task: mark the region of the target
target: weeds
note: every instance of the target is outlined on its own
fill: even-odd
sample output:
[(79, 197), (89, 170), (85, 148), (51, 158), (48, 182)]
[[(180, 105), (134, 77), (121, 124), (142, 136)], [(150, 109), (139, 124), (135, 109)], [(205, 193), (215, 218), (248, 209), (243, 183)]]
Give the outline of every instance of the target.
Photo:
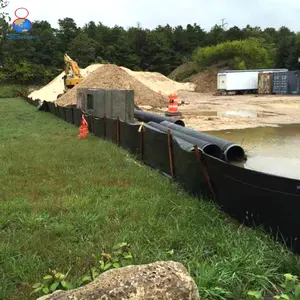
[(54, 270), (51, 270), (49, 275), (44, 276), (43, 281), (39, 283), (33, 284), (33, 290), (32, 294), (39, 296), (51, 294), (57, 290), (69, 290), (75, 288), (80, 287), (89, 283), (93, 281), (101, 274), (109, 270), (126, 266), (132, 264), (133, 257), (130, 251), (130, 246), (126, 243), (122, 243), (113, 248), (113, 252), (110, 254), (103, 252), (101, 254), (101, 258), (98, 262), (96, 255), (93, 255), (93, 259), (97, 262), (92, 266), (89, 266), (89, 270), (87, 274), (86, 274), (74, 285), (67, 281), (67, 277), (71, 269), (65, 274), (60, 273)]
[[(278, 300), (300, 300), (300, 282), (297, 276), (288, 273), (284, 275), (284, 281), (280, 284), (280, 288), (276, 289), (278, 293), (273, 294), (272, 298)], [(263, 300), (265, 297), (263, 296), (264, 292), (265, 291), (261, 290), (259, 291), (249, 291), (247, 294), (249, 299)]]
[(66, 275), (55, 271), (56, 270), (52, 270), (49, 275), (44, 276), (43, 281), (43, 282), (35, 284), (33, 287), (33, 294), (47, 295), (48, 294), (52, 293), (57, 290), (69, 290), (73, 288), (73, 286), (69, 283), (66, 280), (68, 273)]

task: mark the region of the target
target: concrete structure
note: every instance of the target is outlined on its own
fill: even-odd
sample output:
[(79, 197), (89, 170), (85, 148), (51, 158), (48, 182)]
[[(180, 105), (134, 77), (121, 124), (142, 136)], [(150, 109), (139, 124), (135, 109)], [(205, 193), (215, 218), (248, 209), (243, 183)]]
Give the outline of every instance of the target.
[(78, 88), (77, 91), (77, 105), (80, 109), (86, 113), (91, 114), (92, 116), (101, 118), (105, 116), (108, 118), (118, 118), (122, 121), (129, 123), (134, 123), (134, 91), (132, 90), (103, 89)]

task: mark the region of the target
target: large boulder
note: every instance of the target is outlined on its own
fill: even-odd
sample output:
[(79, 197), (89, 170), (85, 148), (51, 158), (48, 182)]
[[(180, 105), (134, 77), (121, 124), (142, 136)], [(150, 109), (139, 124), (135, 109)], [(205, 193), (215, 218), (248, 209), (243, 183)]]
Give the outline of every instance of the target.
[(83, 287), (69, 291), (58, 291), (50, 295), (39, 298), (39, 300), (114, 300), (120, 299), (145, 300), (200, 300), (196, 284), (182, 264), (171, 261), (167, 262), (158, 262), (147, 265), (134, 266), (130, 266), (118, 269), (113, 269), (102, 274), (93, 282)]

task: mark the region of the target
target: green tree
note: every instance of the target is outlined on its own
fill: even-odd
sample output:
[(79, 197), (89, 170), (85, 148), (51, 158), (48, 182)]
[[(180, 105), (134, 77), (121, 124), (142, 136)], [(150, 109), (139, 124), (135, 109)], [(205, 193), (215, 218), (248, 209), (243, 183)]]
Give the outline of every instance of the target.
[(144, 67), (145, 59), (145, 55), (147, 44), (147, 33), (148, 31), (142, 28), (140, 23), (138, 23), (136, 27), (131, 27), (128, 29), (127, 36), (128, 43), (131, 45), (134, 52), (136, 56), (137, 62), (136, 69), (138, 69), (142, 70)]
[(234, 26), (225, 32), (226, 40), (229, 41), (240, 40), (245, 39), (246, 35), (245, 34), (241, 29), (236, 26)]
[(93, 39), (89, 38), (87, 34), (83, 32), (80, 32), (74, 39), (70, 44), (68, 49), (69, 49), (70, 56), (77, 61), (80, 67), (84, 68), (86, 67), (91, 63), (95, 61), (95, 43)]
[(211, 28), (211, 29), (208, 33), (206, 39), (206, 45), (216, 45), (220, 43), (225, 41), (226, 37), (226, 33), (224, 29), (220, 26), (219, 25), (215, 25), (215, 26)]
[(298, 61), (300, 56), (300, 33), (297, 33), (294, 38), (293, 41), (293, 45), (290, 50), (289, 53), (289, 55), (287, 59), (286, 67), (291, 70), (300, 70), (300, 62)]
[(285, 68), (289, 66), (289, 61), (291, 62), (293, 61), (290, 57), (291, 49), (295, 49), (295, 33), (290, 31), (287, 27), (281, 27), (278, 31), (276, 39), (277, 40), (276, 49), (277, 47), (276, 56), (276, 66), (279, 68)]
[(32, 62), (43, 65), (48, 66), (55, 67), (53, 68), (61, 67), (63, 63), (63, 52), (59, 48), (59, 41), (56, 36), (56, 32), (47, 21), (38, 21), (33, 23), (31, 34), (38, 37), (37, 39), (33, 39), (32, 42), (35, 54), (32, 58)]
[(57, 36), (59, 40), (60, 48), (61, 51), (64, 52), (69, 48), (71, 42), (75, 39), (79, 32), (80, 31), (75, 22), (72, 18), (66, 18), (62, 19), (58, 20), (59, 25), (59, 29), (57, 33)]
[(160, 72), (164, 74), (169, 74), (171, 70), (171, 61), (174, 55), (173, 50), (171, 49), (169, 41), (167, 37), (164, 32), (154, 30), (147, 34), (147, 46), (144, 50), (144, 55), (145, 59), (144, 68), (149, 71), (155, 71)]
[(6, 19), (8, 17), (8, 13), (3, 10), (8, 6), (8, 1), (6, 0), (0, 0), (0, 19)]

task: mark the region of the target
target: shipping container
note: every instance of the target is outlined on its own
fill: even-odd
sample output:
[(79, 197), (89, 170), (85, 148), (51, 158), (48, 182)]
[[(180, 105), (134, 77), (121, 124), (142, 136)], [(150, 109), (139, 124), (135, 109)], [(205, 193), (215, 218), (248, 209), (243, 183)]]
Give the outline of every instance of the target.
[(288, 94), (288, 72), (281, 72), (279, 73), (275, 73), (273, 74), (272, 85), (272, 93), (275, 94), (279, 94), (283, 95), (284, 94)]
[(229, 70), (221, 71), (217, 74), (218, 78), (217, 83), (219, 91), (232, 92), (246, 92), (250, 91), (253, 92), (257, 92), (258, 88), (258, 73), (269, 73), (274, 74), (272, 73), (286, 72), (289, 70), (285, 69), (259, 69), (257, 70)]
[(291, 94), (300, 94), (300, 71), (298, 70), (294, 70), (296, 71), (289, 71), (288, 74), (288, 93)]
[(260, 72), (258, 75), (258, 94), (271, 94), (272, 92), (272, 73), (268, 73)]

